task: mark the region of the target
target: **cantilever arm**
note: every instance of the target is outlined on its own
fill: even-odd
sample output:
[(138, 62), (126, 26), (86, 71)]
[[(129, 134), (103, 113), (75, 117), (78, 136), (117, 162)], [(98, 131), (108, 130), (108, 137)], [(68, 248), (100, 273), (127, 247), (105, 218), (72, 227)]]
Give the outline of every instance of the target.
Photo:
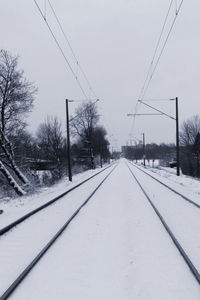
[(147, 104), (141, 100), (138, 100), (138, 102), (142, 103), (142, 104), (147, 106), (148, 107), (149, 107), (154, 110), (160, 113), (161, 114), (166, 116), (174, 120), (175, 120), (177, 119), (159, 110), (148, 104)]

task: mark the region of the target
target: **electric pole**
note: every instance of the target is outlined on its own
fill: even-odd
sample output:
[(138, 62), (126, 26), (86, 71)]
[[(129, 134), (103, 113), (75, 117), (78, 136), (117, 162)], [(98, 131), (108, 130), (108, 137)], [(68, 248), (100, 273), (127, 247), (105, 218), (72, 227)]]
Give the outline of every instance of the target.
[(72, 181), (72, 176), (71, 163), (71, 159), (70, 144), (70, 139), (69, 124), (69, 113), (68, 104), (69, 100), (67, 98), (66, 100), (66, 112), (67, 134), (67, 153), (68, 169), (68, 173), (69, 181)]
[[(149, 113), (141, 114), (127, 114), (127, 116), (134, 116), (134, 117), (138, 115), (164, 115), (170, 118), (171, 119), (175, 120), (176, 124), (176, 158), (177, 176), (180, 176), (180, 154), (179, 137), (179, 120), (178, 103), (178, 97), (171, 99), (166, 99), (166, 101), (168, 101), (175, 100), (176, 108), (176, 115), (175, 117), (171, 116), (160, 110), (159, 110), (152, 106), (148, 104), (141, 100), (138, 100), (139, 102), (148, 107), (156, 111), (158, 113), (153, 114)], [(145, 151), (145, 147), (143, 146), (143, 150), (144, 151)], [(145, 164), (145, 158), (144, 160), (144, 166)], [(143, 141), (144, 139), (144, 137), (143, 135)], [(143, 143), (144, 146), (144, 141), (143, 142)]]
[(143, 161), (144, 167), (146, 165), (145, 160), (146, 156), (145, 149), (145, 133), (142, 133), (143, 137)]
[(178, 107), (178, 97), (175, 98), (176, 104), (176, 152), (177, 168), (177, 176), (180, 176), (180, 158), (179, 151), (180, 153), (179, 144), (179, 122)]

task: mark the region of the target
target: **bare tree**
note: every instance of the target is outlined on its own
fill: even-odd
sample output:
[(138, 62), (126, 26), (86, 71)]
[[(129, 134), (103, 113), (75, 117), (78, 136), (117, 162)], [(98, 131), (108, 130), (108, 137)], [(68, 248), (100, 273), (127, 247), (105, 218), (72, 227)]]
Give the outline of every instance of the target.
[(7, 51), (1, 49), (0, 54), (0, 115), (0, 119), (1, 129), (3, 133), (7, 135), (7, 132), (15, 128), (19, 128), (19, 126), (24, 126), (24, 118), (28, 112), (32, 109), (34, 97), (36, 90), (32, 83), (28, 82), (24, 77), (24, 72), (17, 69), (18, 61), (18, 57), (14, 57), (10, 55)]
[(75, 117), (71, 118), (70, 123), (72, 131), (75, 135), (77, 135), (82, 138), (84, 138), (89, 141), (91, 141), (93, 130), (97, 123), (99, 119), (99, 116), (97, 111), (97, 107), (96, 103), (90, 101), (82, 104), (76, 109), (75, 113)]
[(191, 175), (200, 177), (200, 148), (199, 144), (200, 134), (199, 136), (200, 130), (200, 115), (196, 115), (183, 122), (180, 134), (180, 140), (182, 147), (182, 164), (186, 174), (187, 174)]
[(90, 150), (89, 151), (91, 159), (91, 163), (93, 164), (93, 141), (94, 129), (98, 122), (99, 118), (98, 112), (97, 110), (97, 106), (95, 102), (88, 101), (88, 102), (82, 104), (76, 109), (75, 113), (75, 117), (71, 118), (70, 124), (71, 126), (71, 130), (74, 135), (79, 137), (84, 145), (86, 147)]
[(180, 133), (180, 139), (181, 145), (186, 146), (190, 146), (194, 145), (196, 137), (198, 133), (199, 131), (200, 133), (200, 116), (198, 115), (196, 115), (183, 122)]
[(56, 165), (52, 172), (52, 176), (53, 176), (55, 180), (61, 178), (61, 177), (63, 173), (63, 164), (65, 161), (65, 157), (64, 153), (65, 149), (65, 140), (64, 140), (62, 131), (61, 127), (62, 123), (58, 121), (57, 117), (47, 117), (47, 120), (39, 126), (36, 136), (36, 140), (40, 154), (40, 157), (49, 160)]
[(89, 102), (84, 103), (79, 106), (75, 112), (75, 117), (71, 118), (70, 122), (71, 126), (71, 130), (73, 134), (77, 137), (77, 143), (78, 141), (76, 152), (80, 152), (80, 156), (85, 157), (85, 159), (90, 158), (90, 165), (94, 168), (94, 156), (100, 156), (100, 161), (108, 159), (110, 155), (108, 145), (109, 147), (109, 143), (106, 137), (107, 133), (104, 127), (98, 125), (99, 117), (97, 106), (96, 102), (87, 101)]
[(61, 159), (61, 155), (64, 143), (64, 140), (61, 128), (61, 124), (58, 120), (57, 117), (47, 117), (47, 119), (44, 123), (40, 124), (36, 135), (36, 140), (41, 152), (41, 155), (46, 158), (51, 160), (58, 161)]
[[(11, 142), (9, 137), (14, 134), (15, 130), (21, 128), (25, 126), (24, 118), (31, 109), (33, 104), (34, 97), (36, 90), (32, 83), (28, 82), (24, 77), (23, 71), (19, 71), (17, 68), (18, 62), (18, 57), (11, 56), (8, 52), (4, 50), (0, 50), (0, 148), (3, 155), (1, 158), (1, 167), (0, 169), (4, 175), (8, 180), (8, 173), (11, 178), (10, 169), (18, 179), (24, 184), (29, 183), (27, 179), (22, 173), (16, 165), (14, 157), (14, 153)], [(17, 182), (13, 187), (16, 186)], [(13, 177), (13, 182), (15, 181)], [(6, 167), (7, 169), (5, 173)]]

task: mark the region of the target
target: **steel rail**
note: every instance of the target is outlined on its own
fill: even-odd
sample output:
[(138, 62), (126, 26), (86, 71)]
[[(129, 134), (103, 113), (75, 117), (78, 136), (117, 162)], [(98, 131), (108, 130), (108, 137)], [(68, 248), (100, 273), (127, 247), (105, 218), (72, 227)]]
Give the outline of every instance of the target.
[(182, 194), (170, 187), (166, 184), (161, 181), (150, 174), (146, 172), (134, 164), (130, 161), (127, 161), (136, 168), (150, 177), (164, 186), (173, 192), (178, 195), (191, 204), (199, 208), (200, 208), (200, 205), (195, 202)]
[(168, 233), (173, 242), (183, 258), (190, 270), (199, 284), (200, 284), (200, 274), (190, 259), (187, 254), (178, 241), (167, 224), (163, 217), (158, 210), (152, 201), (143, 187), (131, 169), (128, 164), (126, 164), (130, 172), (139, 186), (142, 191), (157, 215), (164, 227)]
[(46, 245), (32, 261), (8, 288), (3, 294), (0, 298), (0, 300), (4, 300), (8, 299), (15, 290), (25, 278), (33, 268), (39, 261), (53, 244), (54, 244), (59, 237), (78, 214), (80, 211), (88, 202), (101, 186), (105, 181), (111, 174), (115, 169), (118, 166), (116, 165), (104, 178), (87, 198), (83, 203), (72, 215), (65, 223), (60, 229)]
[(16, 220), (11, 223), (0, 229), (0, 236), (4, 235), (6, 233), (10, 230), (18, 225), (23, 222), (30, 217), (39, 212), (45, 208), (51, 205), (62, 198), (63, 197), (77, 188), (88, 181), (104, 171), (112, 166), (113, 165), (109, 165), (102, 170), (86, 179), (81, 182), (68, 190), (65, 192), (61, 194), (44, 204), (40, 206)]

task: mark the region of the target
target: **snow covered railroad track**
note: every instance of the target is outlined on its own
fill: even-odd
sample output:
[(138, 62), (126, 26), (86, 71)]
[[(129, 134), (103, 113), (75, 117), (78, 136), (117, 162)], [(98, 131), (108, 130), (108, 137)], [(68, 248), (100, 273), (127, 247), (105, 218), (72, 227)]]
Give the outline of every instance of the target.
[(190, 199), (176, 190), (164, 183), (150, 174), (146, 172), (142, 169), (137, 166), (130, 161), (128, 161), (130, 164), (139, 170), (153, 179), (158, 182), (162, 185), (165, 186), (165, 187), (173, 192), (178, 195), (191, 204), (197, 207), (198, 208), (200, 208), (200, 205), (194, 201)]
[[(168, 206), (159, 205), (164, 195), (163, 191), (158, 188), (157, 194), (159, 198), (155, 202), (155, 194), (151, 194), (156, 192), (155, 191), (150, 183), (145, 181), (146, 178), (144, 176), (140, 177), (137, 171), (137, 176), (131, 167), (127, 164), (128, 169), (146, 197), (152, 207), (168, 233), (186, 263), (197, 281), (200, 285), (200, 261), (198, 253), (199, 253), (200, 242), (198, 228), (200, 228), (199, 216), (198, 211), (194, 209), (194, 206), (190, 207), (191, 206), (186, 207), (186, 212), (188, 212), (190, 222), (188, 224), (186, 218), (183, 218), (185, 225), (184, 229), (180, 222), (177, 222), (176, 217), (178, 216), (173, 216), (176, 210), (175, 199), (172, 199), (173, 203), (172, 206), (175, 210), (170, 212), (170, 210), (166, 213), (165, 208)], [(182, 210), (178, 209), (177, 212), (180, 218)], [(143, 172), (146, 176), (150, 174)], [(159, 183), (163, 184), (158, 180), (155, 181)], [(136, 168), (141, 171), (143, 171), (140, 168)], [(182, 197), (178, 192), (177, 195)], [(167, 187), (165, 183), (163, 187)], [(144, 184), (147, 186), (144, 188)], [(196, 226), (198, 222), (199, 226)], [(135, 167), (132, 163), (131, 165)], [(190, 216), (190, 211), (192, 213)], [(148, 189), (145, 188), (148, 186)], [(154, 177), (150, 176), (154, 179)]]
[[(130, 300), (134, 299), (141, 300), (152, 299), (156, 300), (165, 299), (199, 300), (200, 292), (199, 284), (194, 278), (153, 209), (146, 197), (128, 169), (122, 159), (110, 177), (109, 174), (110, 170), (106, 171), (107, 181), (104, 176), (104, 172), (94, 179), (92, 187), (90, 180), (87, 185), (89, 192), (82, 187), (69, 195), (71, 199), (70, 207), (80, 199), (87, 199), (89, 194), (92, 198), (81, 211), (68, 228), (51, 248), (24, 279), (23, 272), (33, 258), (38, 256), (39, 251), (50, 245), (50, 241), (75, 211), (84, 204), (80, 202), (78, 206), (69, 213), (69, 205), (64, 208), (58, 201), (55, 206), (48, 208), (49, 214), (52, 210), (47, 226), (51, 234), (36, 249), (37, 237), (33, 235), (26, 243), (30, 243), (34, 238), (32, 246), (26, 249), (16, 247), (16, 240), (10, 241), (10, 245), (2, 253), (3, 259), (0, 258), (0, 296), (7, 289), (19, 274), (22, 276), (17, 279), (23, 281), (13, 293), (15, 286), (10, 287), (11, 294), (5, 294), (0, 299), (27, 300), (38, 300), (42, 299), (55, 300), (71, 299), (84, 300), (123, 300)], [(25, 223), (34, 225), (36, 235), (41, 236), (37, 232), (41, 221), (38, 214)], [(16, 233), (19, 238), (19, 231), (15, 230), (12, 234), (2, 237), (2, 242), (12, 238)], [(8, 250), (13, 249), (13, 253), (19, 253), (13, 261), (9, 259)], [(55, 230), (54, 220), (59, 217), (60, 226)], [(15, 267), (23, 257), (23, 263), (19, 269)], [(94, 193), (94, 185), (97, 186), (103, 183), (96, 193)], [(56, 212), (56, 206), (60, 206), (60, 210)], [(19, 226), (19, 230), (25, 230), (23, 226)], [(42, 210), (42, 218), (46, 215)], [(36, 251), (30, 252), (34, 246)], [(37, 223), (32, 224), (35, 218)], [(0, 246), (2, 251), (3, 242)]]
[[(74, 189), (74, 196), (71, 195), (69, 201), (57, 202), (57, 205), (48, 207), (48, 213), (46, 210), (37, 215), (26, 222), (26, 226), (20, 226), (18, 230), (14, 231), (12, 235), (6, 235), (0, 238), (0, 244), (1, 251), (0, 262), (0, 279), (1, 277), (0, 286), (0, 300), (8, 299), (13, 292), (37, 263), (73, 220), (101, 186), (114, 170), (117, 166), (117, 164), (112, 165), (111, 172), (107, 166), (106, 176), (102, 171), (98, 173), (100, 176), (93, 176), (85, 181), (87, 181), (88, 187), (82, 186), (78, 189)], [(25, 258), (21, 256), (20, 250), (24, 254)], [(10, 275), (10, 278), (6, 277), (5, 274)], [(92, 179), (96, 182), (91, 183)], [(45, 223), (47, 224), (44, 224), (44, 218), (46, 218)]]
[(51, 205), (62, 198), (82, 185), (87, 182), (91, 179), (95, 177), (107, 169), (111, 167), (111, 164), (100, 171), (84, 180), (78, 184), (74, 186), (65, 192), (63, 193), (51, 200), (42, 205), (31, 211), (19, 218), (7, 225), (1, 228), (0, 229), (0, 236), (4, 235), (6, 233), (15, 227), (29, 218), (39, 212)]

